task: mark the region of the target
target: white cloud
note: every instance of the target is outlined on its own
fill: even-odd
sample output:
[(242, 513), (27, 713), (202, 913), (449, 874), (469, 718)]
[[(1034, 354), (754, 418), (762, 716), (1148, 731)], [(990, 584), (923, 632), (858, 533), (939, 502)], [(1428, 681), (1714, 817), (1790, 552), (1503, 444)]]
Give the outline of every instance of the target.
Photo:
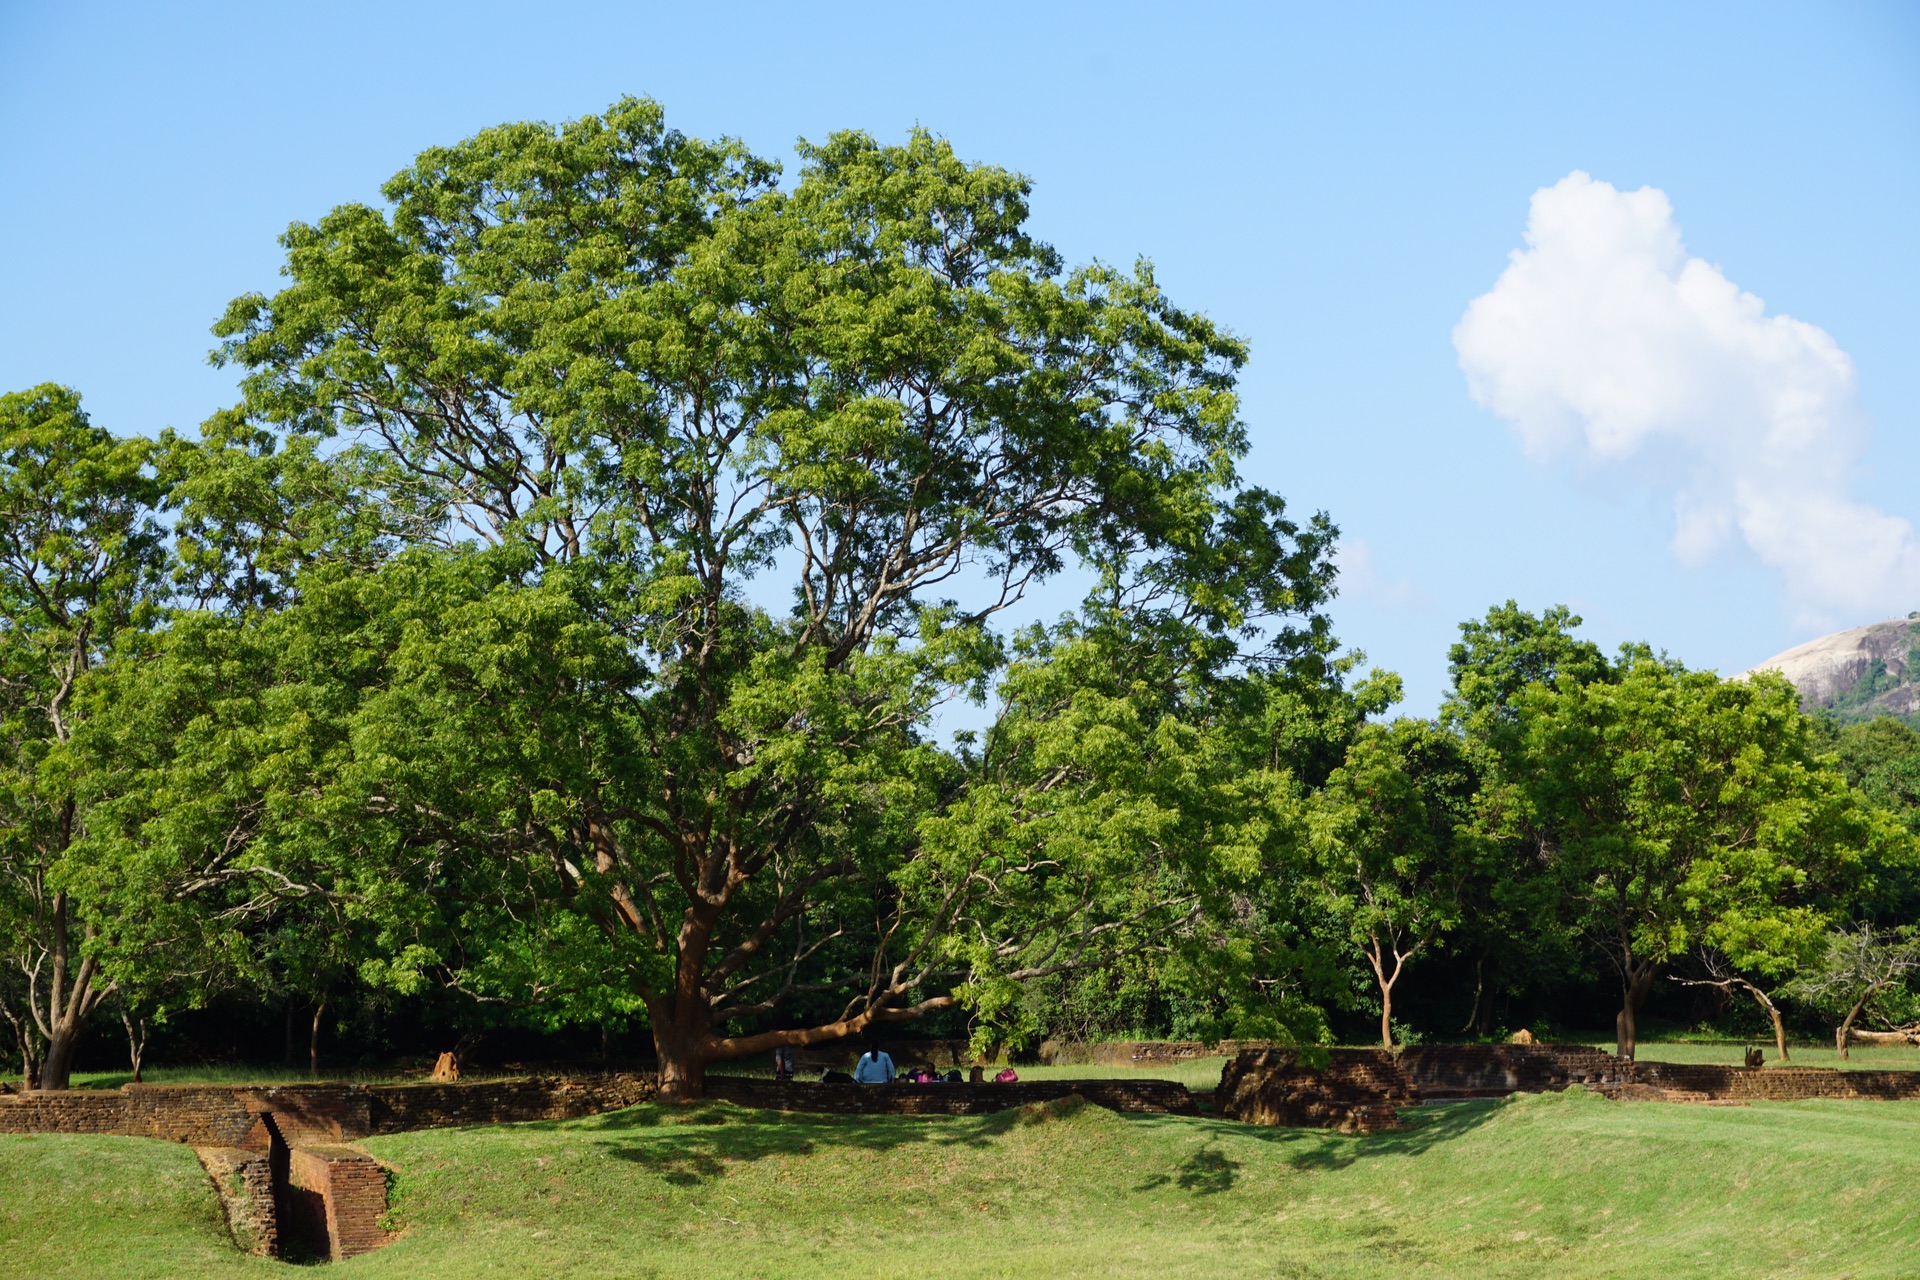
[(1871, 431), (1858, 403), (1852, 362), (1826, 331), (1786, 315), (1767, 315), (1764, 303), (1685, 250), (1667, 195), (1649, 187), (1626, 193), (1577, 171), (1533, 195), (1525, 240), (1491, 290), (1472, 301), (1452, 336), (1474, 400), (1511, 423), (1529, 456), (1632, 466), (1649, 482), (1673, 493), (1675, 554), (1687, 565), (1701, 565), (1738, 538), (1781, 576), (1804, 624), (1850, 623), (1920, 607), (1920, 545), (1909, 522), (1853, 499), (1850, 483)]
[(1381, 568), (1372, 547), (1363, 537), (1343, 536), (1335, 547), (1335, 560), (1341, 594), (1346, 597), (1370, 599), (1387, 608), (1402, 609), (1424, 605), (1427, 601), (1409, 578), (1388, 576)]

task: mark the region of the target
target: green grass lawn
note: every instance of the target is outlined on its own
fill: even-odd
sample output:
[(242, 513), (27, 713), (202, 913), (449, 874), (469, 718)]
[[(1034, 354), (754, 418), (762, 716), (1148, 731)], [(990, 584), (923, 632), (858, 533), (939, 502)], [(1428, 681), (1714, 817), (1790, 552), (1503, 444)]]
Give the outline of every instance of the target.
[[(1411, 1131), (1363, 1138), (1172, 1117), (1125, 1117), (1072, 1102), (994, 1116), (917, 1119), (772, 1115), (712, 1103), (682, 1110), (649, 1106), (586, 1120), (396, 1135), (363, 1144), (395, 1170), (395, 1210), (408, 1232), (387, 1250), (339, 1266), (342, 1277), (743, 1277), (1258, 1276), (1912, 1276), (1920, 1230), (1920, 1104), (1815, 1102), (1732, 1108), (1616, 1103), (1578, 1092), (1415, 1109)], [(0, 1136), (0, 1277), (216, 1276), (285, 1271), (281, 1265), (240, 1258), (224, 1240), (211, 1191), (188, 1149), (133, 1139)]]
[[(1817, 1067), (1862, 1070), (1920, 1070), (1920, 1046), (1851, 1046), (1849, 1060), (1842, 1061), (1833, 1045), (1817, 1046), (1790, 1045), (1790, 1062), (1778, 1064), (1773, 1043), (1768, 1041), (1709, 1043), (1642, 1042), (1637, 1048), (1637, 1060), (1651, 1062), (1696, 1063), (1739, 1065), (1749, 1044), (1762, 1048), (1768, 1066)], [(1596, 1042), (1595, 1046), (1610, 1052), (1616, 1047), (1612, 1041)]]

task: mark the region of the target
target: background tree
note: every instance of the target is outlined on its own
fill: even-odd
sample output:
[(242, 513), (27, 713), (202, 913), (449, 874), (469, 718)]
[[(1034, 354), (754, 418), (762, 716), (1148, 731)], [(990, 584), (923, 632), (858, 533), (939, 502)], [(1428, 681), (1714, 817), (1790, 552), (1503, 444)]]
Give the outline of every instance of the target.
[[(1552, 606), (1536, 616), (1510, 600), (1489, 609), (1485, 617), (1460, 623), (1461, 640), (1449, 648), (1450, 688), (1441, 708), (1440, 722), (1462, 737), (1482, 792), (1481, 807), (1502, 813), (1522, 751), (1521, 695), (1531, 687), (1566, 681), (1576, 685), (1613, 681), (1618, 673), (1598, 646), (1573, 634), (1583, 620), (1564, 606)], [(1473, 989), (1468, 1014), (1460, 1030), (1491, 1035), (1497, 1007), (1505, 997), (1565, 982), (1582, 971), (1581, 947), (1548, 867), (1548, 854), (1533, 833), (1483, 824), (1477, 827), (1478, 845), (1471, 872), (1463, 882), (1461, 922), (1451, 947), (1462, 960), (1471, 956)]]
[(87, 826), (86, 779), (78, 776), (67, 746), (85, 717), (83, 688), (89, 674), (112, 650), (152, 622), (163, 583), (163, 538), (157, 515), (164, 491), (153, 470), (151, 442), (118, 439), (89, 422), (74, 392), (51, 384), (0, 397), (0, 890), (10, 901), (0, 913), (7, 961), (20, 972), (20, 1023), (44, 1045), (40, 1084), (52, 1090), (67, 1087), (77, 1038), (114, 986), (102, 968), (101, 919), (76, 892), (69, 861)]
[(1521, 739), (1507, 766), (1516, 785), (1496, 799), (1491, 817), (1546, 849), (1561, 893), (1621, 979), (1618, 1052), (1632, 1057), (1639, 1010), (1661, 969), (1692, 946), (1720, 934), (1754, 936), (1767, 921), (1845, 898), (1861, 881), (1863, 863), (1902, 847), (1905, 838), (1818, 761), (1815, 739), (1791, 686), (1776, 677), (1730, 683), (1642, 655), (1629, 655), (1613, 683), (1530, 685), (1518, 698)]
[(1310, 823), (1321, 905), (1336, 918), (1367, 961), (1380, 993), (1382, 1045), (1392, 1048), (1392, 994), (1406, 963), (1435, 942), (1459, 920), (1462, 886), (1469, 873), (1469, 838), (1475, 780), (1460, 739), (1430, 722), (1404, 718), (1384, 727), (1369, 725), (1360, 730), (1343, 763), (1314, 798)]
[(1912, 1015), (1905, 984), (1920, 965), (1920, 940), (1911, 928), (1885, 932), (1863, 925), (1830, 932), (1816, 962), (1790, 987), (1793, 995), (1840, 1019), (1835, 1029), (1835, 1046), (1841, 1059), (1848, 1059), (1855, 1023), (1862, 1017), (1882, 1008)]

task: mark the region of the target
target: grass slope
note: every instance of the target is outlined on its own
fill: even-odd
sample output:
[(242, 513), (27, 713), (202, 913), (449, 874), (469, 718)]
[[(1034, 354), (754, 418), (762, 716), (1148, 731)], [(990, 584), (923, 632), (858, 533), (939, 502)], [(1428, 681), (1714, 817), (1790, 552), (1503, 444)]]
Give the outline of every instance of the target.
[(243, 1257), (231, 1243), (211, 1182), (189, 1147), (153, 1140), (55, 1135), (0, 1135), (0, 1278), (113, 1277), (117, 1280), (184, 1277), (260, 1276), (284, 1270), (281, 1265)]
[[(1805, 1103), (1726, 1108), (1614, 1103), (1578, 1091), (1416, 1110), (1413, 1131), (1365, 1138), (1165, 1117), (1124, 1117), (1072, 1102), (989, 1117), (925, 1119), (780, 1116), (713, 1104), (682, 1110), (650, 1106), (582, 1121), (396, 1135), (364, 1144), (396, 1169), (396, 1211), (408, 1234), (387, 1249), (338, 1268), (349, 1277), (790, 1277), (863, 1275), (1183, 1277), (1401, 1275), (1853, 1277), (1914, 1275), (1920, 1232), (1920, 1103)], [(0, 1137), (0, 1276), (214, 1276), (283, 1270), (236, 1256), (224, 1241), (211, 1195), (186, 1149), (132, 1140)]]

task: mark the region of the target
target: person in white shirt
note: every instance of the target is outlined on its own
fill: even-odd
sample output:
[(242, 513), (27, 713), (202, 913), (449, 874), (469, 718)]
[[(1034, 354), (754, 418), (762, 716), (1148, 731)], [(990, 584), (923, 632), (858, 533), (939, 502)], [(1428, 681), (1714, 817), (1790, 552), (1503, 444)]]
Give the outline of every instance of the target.
[(885, 1083), (894, 1080), (895, 1066), (890, 1056), (884, 1052), (877, 1041), (871, 1044), (867, 1052), (860, 1057), (854, 1071), (854, 1082), (866, 1084)]

